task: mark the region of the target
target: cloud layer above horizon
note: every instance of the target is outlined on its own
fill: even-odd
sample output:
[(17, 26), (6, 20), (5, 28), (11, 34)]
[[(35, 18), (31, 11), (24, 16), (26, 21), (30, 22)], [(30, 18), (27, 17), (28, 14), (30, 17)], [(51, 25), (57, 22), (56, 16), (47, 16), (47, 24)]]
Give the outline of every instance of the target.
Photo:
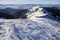
[(0, 0), (0, 4), (60, 4), (60, 0)]

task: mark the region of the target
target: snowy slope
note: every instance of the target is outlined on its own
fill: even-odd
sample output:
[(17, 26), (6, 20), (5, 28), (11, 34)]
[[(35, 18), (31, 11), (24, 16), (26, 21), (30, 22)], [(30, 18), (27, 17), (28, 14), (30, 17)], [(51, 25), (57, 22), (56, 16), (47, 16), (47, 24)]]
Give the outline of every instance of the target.
[[(52, 19), (54, 18), (50, 15), (52, 14), (50, 14), (47, 12), (48, 13), (43, 13), (42, 9), (43, 10), (42, 8), (39, 8), (38, 11), (31, 12), (31, 14), (30, 16), (29, 14), (27, 19), (8, 19), (10, 20), (4, 19), (0, 19), (0, 40), (60, 40), (60, 22), (59, 22), (55, 20)], [(33, 8), (31, 9), (32, 10), (33, 10)], [(36, 7), (35, 6), (35, 8), (36, 8)], [(38, 7), (37, 6), (37, 8), (38, 8)], [(30, 13), (30, 12), (29, 11), (29, 13)], [(47, 16), (46, 17), (46, 15), (47, 15)], [(30, 9), (29, 9), (29, 10), (30, 10)]]

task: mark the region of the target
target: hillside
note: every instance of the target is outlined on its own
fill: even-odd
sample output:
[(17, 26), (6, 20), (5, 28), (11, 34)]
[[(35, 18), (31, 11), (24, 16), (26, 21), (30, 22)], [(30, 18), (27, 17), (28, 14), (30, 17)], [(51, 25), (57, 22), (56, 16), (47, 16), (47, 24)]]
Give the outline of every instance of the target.
[(60, 22), (57, 20), (60, 20), (56, 18), (55, 20), (54, 17), (48, 12), (44, 13), (43, 9), (44, 11), (44, 9), (38, 6), (36, 7), (31, 8), (30, 7), (29, 12), (25, 13), (28, 15), (27, 18), (28, 19), (7, 19), (9, 20), (5, 19), (0, 19), (0, 40), (60, 40)]

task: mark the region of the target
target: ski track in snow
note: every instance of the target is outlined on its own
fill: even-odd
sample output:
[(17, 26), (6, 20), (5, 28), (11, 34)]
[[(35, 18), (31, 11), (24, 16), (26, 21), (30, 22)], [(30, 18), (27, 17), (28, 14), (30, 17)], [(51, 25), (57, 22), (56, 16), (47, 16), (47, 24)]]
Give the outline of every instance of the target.
[[(5, 19), (0, 19), (0, 40), (60, 40), (60, 22), (49, 19), (45, 18), (39, 18), (39, 16), (44, 16), (48, 14), (43, 14), (43, 12), (36, 11), (38, 12), (33, 12), (35, 13), (31, 14), (35, 16), (32, 16), (27, 19), (13, 19), (9, 20)], [(38, 14), (37, 15), (37, 13), (38, 13)], [(38, 17), (38, 18), (37, 19), (37, 17)]]

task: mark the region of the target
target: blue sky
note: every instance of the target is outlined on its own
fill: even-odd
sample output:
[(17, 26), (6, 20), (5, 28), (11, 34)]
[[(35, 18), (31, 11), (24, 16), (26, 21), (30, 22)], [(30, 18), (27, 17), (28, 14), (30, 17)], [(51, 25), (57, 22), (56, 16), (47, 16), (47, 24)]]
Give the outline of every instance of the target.
[(60, 4), (60, 0), (0, 0), (0, 4)]

